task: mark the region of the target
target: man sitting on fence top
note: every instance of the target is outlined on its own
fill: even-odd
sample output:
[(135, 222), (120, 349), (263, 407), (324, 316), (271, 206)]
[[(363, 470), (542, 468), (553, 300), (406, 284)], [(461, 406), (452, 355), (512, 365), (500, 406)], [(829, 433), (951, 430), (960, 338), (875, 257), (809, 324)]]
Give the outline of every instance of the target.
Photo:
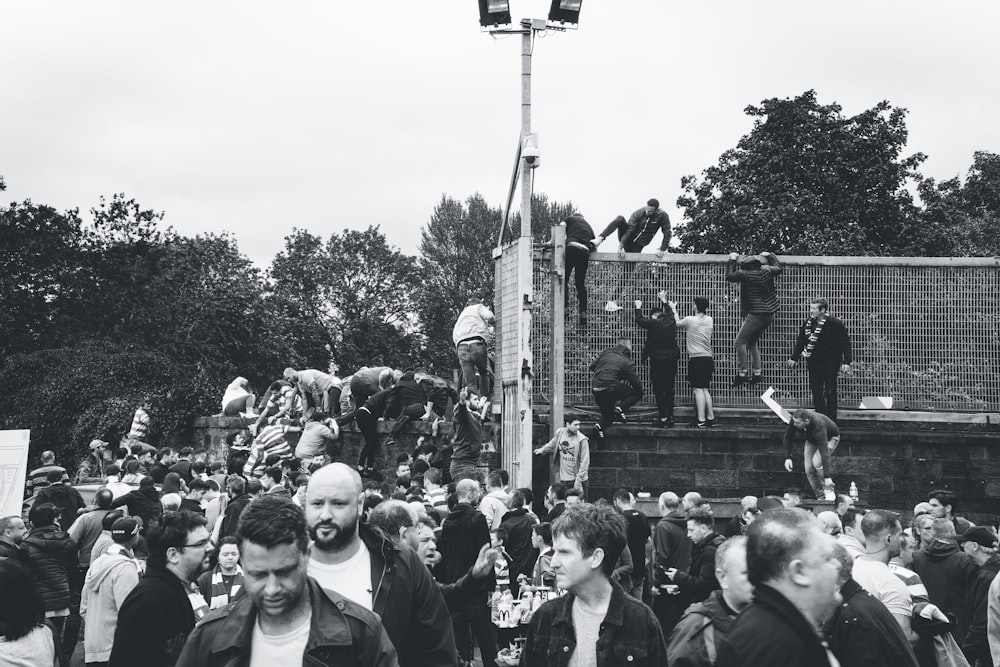
[(625, 413), (643, 397), (643, 390), (631, 359), (632, 344), (627, 338), (620, 338), (616, 346), (602, 352), (590, 366), (592, 373), (592, 392), (601, 415), (594, 432), (595, 441), (598, 445), (603, 444), (606, 429), (616, 422), (626, 423)]
[[(652, 240), (658, 231), (662, 230), (663, 238), (660, 248), (657, 252), (657, 258), (662, 259), (669, 245), (671, 238), (671, 229), (669, 217), (665, 211), (661, 210), (657, 199), (652, 198), (647, 201), (647, 205), (634, 211), (627, 221), (622, 215), (617, 217), (593, 240), (596, 249), (612, 232), (616, 232), (619, 242), (618, 253), (621, 258), (626, 252), (640, 253)], [(614, 300), (609, 300), (605, 307), (608, 312), (616, 312), (622, 309)], [(626, 277), (630, 274), (636, 263), (629, 261), (626, 265)]]

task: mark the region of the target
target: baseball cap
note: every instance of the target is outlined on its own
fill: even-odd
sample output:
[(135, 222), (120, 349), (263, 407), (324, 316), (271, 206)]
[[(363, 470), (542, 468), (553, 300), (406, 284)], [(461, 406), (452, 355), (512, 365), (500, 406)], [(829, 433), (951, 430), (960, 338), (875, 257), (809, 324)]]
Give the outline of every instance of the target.
[(964, 533), (958, 536), (959, 543), (974, 542), (986, 548), (993, 548), (997, 546), (998, 540), (997, 536), (990, 527), (982, 526), (973, 526), (965, 531)]
[(98, 439), (95, 439), (90, 442), (89, 447), (92, 451), (102, 447), (108, 447), (109, 443)]
[(112, 526), (111, 532), (112, 538), (115, 542), (121, 543), (126, 542), (134, 536), (138, 534), (139, 528), (138, 523), (135, 519), (124, 517), (116, 520)]

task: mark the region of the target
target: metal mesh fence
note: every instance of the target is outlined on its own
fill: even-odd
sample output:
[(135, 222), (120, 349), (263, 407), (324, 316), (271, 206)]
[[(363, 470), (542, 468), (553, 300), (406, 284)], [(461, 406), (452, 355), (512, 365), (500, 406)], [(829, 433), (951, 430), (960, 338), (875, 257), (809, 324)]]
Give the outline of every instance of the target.
[[(841, 407), (856, 407), (864, 396), (892, 396), (898, 407), (920, 410), (983, 412), (1000, 410), (1000, 286), (1000, 259), (810, 257), (784, 257), (777, 291), (782, 306), (760, 343), (764, 376), (762, 388), (733, 388), (730, 381), (736, 370), (733, 342), (740, 326), (739, 285), (726, 282), (726, 256), (668, 254), (661, 263), (652, 255), (629, 255), (626, 262), (609, 253), (592, 254), (587, 280), (589, 295), (589, 326), (584, 330), (578, 326), (575, 287), (571, 287), (565, 323), (553, 323), (551, 304), (551, 259), (536, 249), (533, 269), (535, 294), (532, 340), (534, 359), (533, 403), (543, 412), (550, 399), (550, 336), (553, 327), (563, 330), (566, 349), (565, 406), (592, 407), (589, 363), (623, 336), (633, 340), (636, 368), (647, 392), (640, 407), (653, 408), (648, 368), (638, 357), (646, 333), (635, 324), (633, 300), (643, 300), (646, 314), (663, 288), (677, 304), (681, 316), (693, 313), (693, 297), (708, 296), (714, 323), (715, 378), (711, 390), (716, 406), (761, 408), (760, 390), (770, 385), (776, 389), (775, 399), (787, 407), (811, 406), (805, 367), (785, 366), (811, 299), (824, 296), (830, 303), (830, 312), (844, 321), (851, 335), (855, 363), (850, 373), (840, 379)], [(498, 263), (498, 322), (507, 314), (510, 283), (517, 281), (514, 269), (505, 265), (509, 252)], [(681, 355), (675, 388), (677, 405), (690, 405), (693, 401), (687, 384), (684, 333), (678, 333)], [(516, 342), (505, 340), (502, 325), (497, 326), (501, 356)], [(602, 306), (612, 298), (625, 310), (607, 314)]]

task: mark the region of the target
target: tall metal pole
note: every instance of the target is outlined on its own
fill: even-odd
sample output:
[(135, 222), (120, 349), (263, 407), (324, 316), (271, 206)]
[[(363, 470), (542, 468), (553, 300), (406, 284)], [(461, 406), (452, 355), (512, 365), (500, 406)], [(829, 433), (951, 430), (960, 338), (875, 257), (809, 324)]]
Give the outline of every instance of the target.
[[(520, 365), (519, 397), (520, 435), (518, 443), (518, 464), (517, 477), (519, 486), (531, 487), (532, 475), (532, 426), (533, 422), (532, 405), (532, 386), (533, 358), (531, 350), (531, 324), (533, 295), (531, 213), (532, 169), (522, 155), (520, 167), (521, 205), (521, 219), (518, 255), (518, 294), (521, 298), (518, 320), (518, 345)], [(531, 19), (524, 19), (521, 24), (524, 31), (522, 35), (521, 110), (521, 144), (522, 150), (531, 132), (531, 66), (534, 31)]]

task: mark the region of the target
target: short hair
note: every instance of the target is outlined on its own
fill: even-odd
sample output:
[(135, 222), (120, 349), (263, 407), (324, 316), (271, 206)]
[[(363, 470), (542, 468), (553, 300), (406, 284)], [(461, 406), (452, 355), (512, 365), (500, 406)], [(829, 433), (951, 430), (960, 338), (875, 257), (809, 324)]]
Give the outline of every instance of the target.
[(749, 581), (756, 587), (780, 577), (791, 561), (797, 558), (812, 545), (816, 537), (822, 534), (815, 525), (815, 520), (812, 514), (797, 508), (777, 508), (764, 513), (747, 528), (747, 561)]
[(210, 478), (205, 482), (209, 491), (213, 491), (216, 492), (220, 491), (220, 487), (218, 483), (215, 479)]
[(424, 472), (424, 480), (432, 483), (436, 485), (440, 485), (442, 478), (442, 473), (440, 469), (432, 467)]
[(187, 446), (180, 448), (179, 453), (182, 457), (186, 457), (191, 455), (193, 451), (191, 447)]
[(208, 482), (199, 478), (196, 478), (187, 484), (189, 491), (207, 491), (209, 488)]
[(409, 464), (410, 460), (410, 455), (404, 452), (396, 455), (396, 462), (397, 466), (404, 463)]
[(129, 449), (131, 454), (138, 457), (143, 453), (144, 449), (143, 444), (136, 443), (131, 445)]
[(895, 534), (901, 530), (900, 520), (897, 514), (887, 510), (875, 509), (866, 513), (863, 518), (861, 524), (861, 530), (866, 539), (873, 536), (879, 535), (889, 530), (890, 534)]
[(784, 494), (796, 496), (801, 499), (802, 493), (800, 489), (796, 487), (789, 487), (785, 489)]
[(50, 450), (46, 450), (41, 453), (40, 458), (42, 462), (46, 464), (50, 464), (54, 463), (55, 459), (55, 453)]
[(708, 309), (709, 305), (709, 299), (705, 297), (695, 297), (694, 302), (697, 312), (702, 313), (706, 313)]
[(435, 446), (432, 442), (425, 442), (418, 446), (414, 451), (414, 455), (417, 456), (429, 454), (434, 454), (437, 450)]
[(753, 509), (754, 510), (758, 509), (758, 497), (751, 495), (747, 495), (749, 496), (744, 496), (741, 500), (741, 514)]
[(929, 501), (935, 499), (943, 506), (951, 505), (951, 512), (954, 513), (957, 509), (957, 498), (954, 493), (948, 490), (941, 489), (937, 489), (931, 491), (928, 495), (927, 500)]
[(114, 499), (114, 495), (110, 490), (105, 487), (101, 487), (95, 494), (95, 503), (98, 509), (104, 510), (109, 509)]
[(694, 507), (700, 507), (703, 503), (703, 497), (699, 492), (695, 491), (690, 491), (685, 494), (683, 498), (684, 502), (688, 503)]
[(601, 571), (610, 578), (626, 545), (626, 529), (624, 517), (610, 507), (583, 503), (568, 508), (554, 521), (552, 527), (553, 537), (563, 537), (576, 541), (582, 554), (589, 557), (598, 547), (604, 551), (604, 557), (601, 564)]
[(274, 494), (269, 494), (253, 500), (243, 511), (239, 519), (236, 536), (240, 544), (247, 542), (269, 549), (279, 545), (295, 544), (301, 553), (306, 553), (309, 541), (305, 518), (303, 510), (286, 497)]
[(102, 530), (110, 531), (114, 523), (117, 519), (126, 517), (124, 511), (120, 509), (116, 509), (108, 512), (102, 519)]
[(385, 501), (382, 495), (376, 494), (365, 497), (362, 506), (362, 515), (367, 517), (374, 508)]
[(813, 419), (813, 412), (805, 408), (799, 408), (792, 413), (792, 418), (798, 420), (803, 420), (807, 421), (811, 423)]
[(617, 488), (613, 493), (612, 498), (613, 502), (621, 502), (627, 504), (631, 502), (631, 493), (628, 489), (622, 488)]
[(6, 641), (15, 641), (27, 635), (44, 622), (45, 614), (41, 597), (35, 578), (29, 570), (13, 559), (0, 559), (0, 633)]
[(276, 484), (280, 484), (282, 480), (283, 476), (283, 470), (279, 467), (273, 466), (265, 469), (263, 473), (264, 477), (268, 477)]
[(956, 532), (955, 527), (951, 520), (944, 518), (934, 518), (932, 528), (935, 540), (948, 541), (956, 540)]
[(836, 494), (836, 504), (839, 505), (843, 503), (850, 503), (852, 499), (849, 495), (845, 494)]
[(182, 499), (179, 493), (167, 493), (162, 496), (161, 503), (164, 511), (175, 511), (181, 508)]
[(567, 487), (563, 484), (560, 481), (551, 485), (551, 489), (554, 497), (558, 500), (565, 500), (567, 491)]
[(517, 488), (517, 492), (521, 493), (524, 499), (526, 506), (530, 506), (534, 501), (534, 495), (531, 489), (527, 487)]
[(174, 451), (171, 447), (164, 447), (159, 449), (157, 453), (157, 459), (162, 461), (166, 457), (172, 455)]
[(503, 481), (499, 471), (495, 470), (490, 472), (487, 476), (486, 481), (487, 486), (494, 488), (503, 488)]
[(508, 505), (511, 509), (515, 509), (522, 508), (526, 505), (524, 495), (520, 491), (516, 491), (511, 494), (508, 501)]
[(689, 511), (687, 515), (687, 521), (691, 521), (710, 528), (714, 528), (714, 516), (711, 510), (700, 507), (696, 507)]
[(533, 532), (540, 537), (545, 545), (552, 546), (552, 527), (550, 522), (542, 522), (532, 527)]
[(249, 432), (245, 430), (239, 430), (241, 431), (233, 432), (226, 436), (226, 442), (228, 446), (232, 447), (234, 443), (237, 436), (242, 436), (245, 442), (249, 442), (252, 438), (250, 436)]
[(426, 526), (432, 530), (436, 530), (439, 526), (439, 525), (435, 520), (429, 512), (427, 515), (423, 515), (418, 517), (417, 521), (417, 525), (420, 526), (421, 525)]
[(193, 456), (197, 457), (200, 456), (207, 456), (208, 452), (205, 448), (197, 448), (192, 451)]
[(54, 504), (45, 502), (47, 503), (36, 503), (30, 510), (28, 515), (29, 521), (33, 527), (49, 526), (55, 523), (57, 515), (57, 511)]
[(391, 541), (398, 542), (401, 528), (412, 528), (416, 522), (412, 509), (404, 501), (394, 500), (387, 500), (373, 507), (368, 516), (368, 522), (369, 526), (381, 529)]
[(261, 483), (259, 479), (252, 479), (247, 482), (246, 487), (246, 491), (249, 495), (253, 496), (259, 494), (263, 488)]
[(659, 208), (660, 203), (659, 203), (658, 199), (654, 198), (650, 198), (647, 202), (647, 206), (650, 206), (654, 208)]
[(841, 518), (842, 531), (848, 528), (854, 529), (857, 524), (857, 516), (863, 516), (867, 513), (864, 509), (852, 506), (845, 511)]
[(61, 483), (64, 473), (60, 470), (52, 470), (47, 473), (46, 478), (50, 485), (55, 485)]
[(746, 547), (747, 539), (746, 535), (738, 535), (727, 539), (718, 546), (715, 557), (715, 571), (726, 571), (724, 567), (725, 558), (729, 550), (737, 546), (741, 546)]
[(208, 467), (204, 461), (194, 461), (191, 465), (191, 473), (194, 475), (200, 475), (206, 471)]
[(154, 567), (165, 568), (167, 564), (167, 552), (170, 548), (183, 549), (191, 532), (208, 524), (205, 516), (186, 510), (164, 512), (158, 524), (148, 530), (146, 538), (148, 549), (147, 563)]
[[(13, 516), (0, 517), (0, 535), (13, 526), (14, 520), (20, 520), (19, 516), (11, 515)], [(4, 633), (0, 632), (0, 636)]]
[(510, 474), (506, 469), (500, 468), (495, 471), (500, 477), (501, 483), (502, 481), (502, 486), (506, 487), (510, 481)]
[(227, 490), (238, 495), (242, 495), (245, 492), (246, 482), (244, 478), (237, 475), (230, 475), (226, 481)]
[(825, 311), (829, 310), (829, 304), (827, 299), (821, 297), (810, 300), (810, 304), (816, 304), (820, 310)]
[(667, 491), (660, 494), (658, 501), (658, 504), (667, 509), (677, 509), (680, 504), (680, 500), (676, 493)]
[(853, 565), (854, 559), (843, 545), (839, 542), (835, 542), (833, 549), (833, 557), (837, 560), (839, 565), (838, 580), (842, 585), (853, 576)]
[(567, 498), (571, 496), (576, 497), (583, 497), (583, 491), (574, 487), (566, 490), (566, 496)]
[[(221, 471), (223, 464), (221, 461), (212, 461), (209, 466), (208, 469), (210, 473), (215, 474)], [(195, 466), (192, 464), (192, 468)]]
[(220, 550), (223, 545), (227, 545), (229, 544), (239, 546), (239, 542), (238, 538), (234, 535), (229, 535), (224, 537), (220, 541), (219, 546)]

